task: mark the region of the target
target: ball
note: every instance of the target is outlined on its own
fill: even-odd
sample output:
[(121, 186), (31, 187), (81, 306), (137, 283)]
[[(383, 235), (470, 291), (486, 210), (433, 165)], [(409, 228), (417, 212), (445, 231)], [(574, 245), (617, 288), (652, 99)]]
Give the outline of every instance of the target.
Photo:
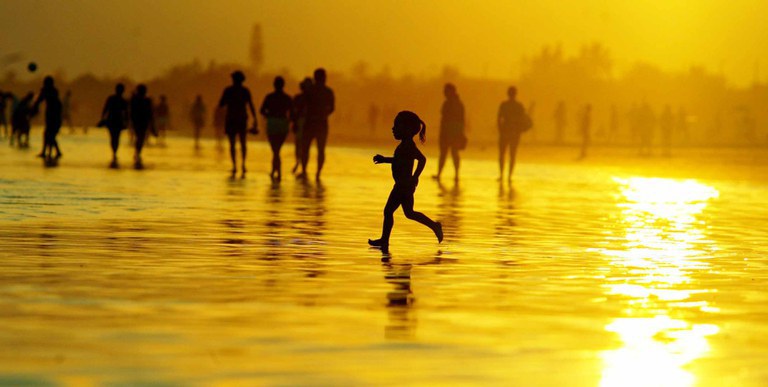
[(28, 72), (35, 72), (37, 68), (37, 66), (35, 62), (31, 62), (27, 65), (27, 69), (30, 71)]

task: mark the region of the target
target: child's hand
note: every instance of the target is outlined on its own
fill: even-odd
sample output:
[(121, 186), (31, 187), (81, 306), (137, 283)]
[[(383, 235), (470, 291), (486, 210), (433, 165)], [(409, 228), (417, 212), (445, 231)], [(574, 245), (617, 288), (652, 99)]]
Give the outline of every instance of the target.
[(373, 158), (373, 162), (376, 164), (382, 163), (384, 160), (384, 156), (380, 155), (381, 154), (376, 154)]
[(412, 176), (411, 179), (411, 183), (414, 188), (418, 186), (419, 178), (416, 176)]

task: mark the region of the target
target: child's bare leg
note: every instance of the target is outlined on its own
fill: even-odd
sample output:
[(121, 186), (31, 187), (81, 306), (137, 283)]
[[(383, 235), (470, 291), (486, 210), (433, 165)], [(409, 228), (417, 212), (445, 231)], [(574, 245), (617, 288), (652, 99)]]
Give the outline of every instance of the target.
[(384, 250), (388, 248), (389, 241), (394, 222), (394, 218), (393, 214), (400, 205), (401, 199), (395, 189), (393, 189), (390, 194), (384, 209), (384, 217), (381, 238), (377, 240), (369, 240), (368, 243), (372, 246), (376, 246), (380, 247)]
[(441, 242), (443, 238), (442, 226), (441, 223), (434, 221), (424, 214), (420, 212), (414, 211), (413, 207), (414, 203), (413, 195), (410, 195), (402, 201), (402, 206), (404, 214), (408, 219), (414, 220), (430, 228), (435, 234), (439, 242)]

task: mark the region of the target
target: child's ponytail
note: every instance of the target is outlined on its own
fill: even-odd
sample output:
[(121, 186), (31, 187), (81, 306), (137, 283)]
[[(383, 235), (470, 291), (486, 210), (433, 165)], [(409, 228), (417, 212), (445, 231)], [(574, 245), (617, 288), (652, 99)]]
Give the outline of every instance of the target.
[(422, 144), (425, 143), (426, 139), (426, 125), (424, 121), (420, 119), (419, 120), (420, 129), (419, 132), (419, 138)]

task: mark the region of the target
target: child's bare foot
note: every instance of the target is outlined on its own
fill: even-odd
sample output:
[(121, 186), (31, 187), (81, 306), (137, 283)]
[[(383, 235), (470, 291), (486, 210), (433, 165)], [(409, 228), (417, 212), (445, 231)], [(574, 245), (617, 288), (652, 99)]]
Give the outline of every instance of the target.
[(388, 241), (384, 241), (381, 239), (373, 240), (369, 239), (367, 243), (371, 246), (380, 248), (382, 252), (387, 253), (389, 252), (388, 247)]
[(379, 239), (374, 240), (368, 239), (368, 244), (371, 246), (377, 247), (381, 247), (383, 242), (381, 241), (383, 240)]
[(436, 222), (435, 234), (437, 238), (439, 243), (441, 243), (443, 239), (444, 236), (441, 222)]

